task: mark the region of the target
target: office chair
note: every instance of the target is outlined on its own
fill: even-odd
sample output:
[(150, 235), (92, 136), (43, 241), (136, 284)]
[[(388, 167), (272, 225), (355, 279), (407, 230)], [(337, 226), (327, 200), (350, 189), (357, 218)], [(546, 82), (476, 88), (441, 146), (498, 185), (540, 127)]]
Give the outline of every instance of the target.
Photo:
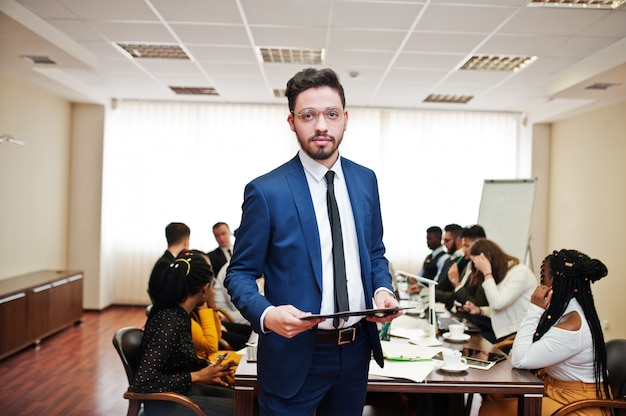
[(609, 374), (608, 382), (611, 388), (613, 399), (587, 399), (576, 401), (562, 407), (550, 415), (552, 416), (564, 416), (578, 410), (593, 407), (607, 408), (614, 409), (615, 416), (622, 416), (626, 415), (626, 339), (614, 339), (606, 342), (607, 358), (607, 367)]
[(188, 408), (198, 416), (207, 416), (205, 412), (195, 403), (189, 397), (173, 392), (151, 393), (137, 393), (132, 390), (135, 378), (135, 374), (139, 361), (139, 354), (143, 333), (142, 329), (130, 327), (125, 327), (117, 331), (114, 335), (113, 340), (113, 344), (120, 357), (127, 375), (129, 386), (123, 397), (129, 400), (129, 405), (127, 416), (137, 416), (143, 413), (142, 403), (151, 400), (155, 400), (175, 402)]

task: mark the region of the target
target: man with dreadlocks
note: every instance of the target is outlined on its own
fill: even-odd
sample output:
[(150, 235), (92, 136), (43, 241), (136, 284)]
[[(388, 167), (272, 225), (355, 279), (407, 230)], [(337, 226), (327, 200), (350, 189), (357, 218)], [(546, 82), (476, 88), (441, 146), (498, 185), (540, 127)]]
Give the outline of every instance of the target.
[[(610, 398), (609, 385), (602, 382), (608, 379), (606, 351), (602, 329), (595, 307), (590, 285), (608, 274), (607, 268), (602, 262), (576, 250), (563, 249), (546, 256), (541, 267), (541, 284), (531, 296), (531, 304), (516, 336), (511, 355), (513, 367), (528, 369), (541, 369), (538, 374), (544, 379), (544, 397), (542, 403), (542, 415), (549, 415), (562, 406), (577, 400), (591, 398)], [(497, 415), (516, 414), (517, 401), (505, 399), (484, 402), (479, 415)], [(603, 415), (602, 410), (598, 408), (587, 408), (575, 415)]]

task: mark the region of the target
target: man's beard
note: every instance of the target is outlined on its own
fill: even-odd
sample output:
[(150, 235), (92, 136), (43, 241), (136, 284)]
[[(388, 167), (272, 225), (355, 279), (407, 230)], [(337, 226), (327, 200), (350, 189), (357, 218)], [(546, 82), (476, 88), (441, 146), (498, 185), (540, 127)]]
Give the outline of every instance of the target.
[[(342, 140), (342, 134), (338, 139), (332, 135), (315, 135), (308, 137), (304, 143), (300, 136), (297, 134), (298, 141), (303, 151), (310, 157), (315, 160), (325, 160), (332, 156), (338, 148)], [(320, 147), (315, 146), (314, 142), (317, 137), (328, 138), (332, 144), (332, 146), (328, 146)], [(316, 147), (313, 151), (311, 149), (312, 147)]]

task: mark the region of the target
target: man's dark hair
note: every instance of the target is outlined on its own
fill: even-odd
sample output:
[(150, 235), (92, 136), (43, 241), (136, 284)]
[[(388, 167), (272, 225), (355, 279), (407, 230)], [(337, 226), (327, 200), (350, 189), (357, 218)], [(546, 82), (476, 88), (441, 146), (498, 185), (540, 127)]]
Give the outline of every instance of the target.
[(190, 236), (190, 228), (186, 224), (177, 222), (172, 222), (166, 226), (165, 233), (168, 246), (180, 243), (183, 238)]
[(484, 228), (481, 226), (476, 224), (465, 228), (461, 231), (461, 237), (464, 238), (468, 238), (473, 240), (481, 238), (486, 238), (486, 234)]
[(431, 226), (426, 230), (427, 234), (436, 233), (434, 234), (442, 235), (442, 229), (438, 226)]
[(230, 229), (227, 223), (223, 222), (217, 222), (212, 226), (212, 230), (214, 230), (221, 226), (225, 226), (229, 229)]
[(337, 75), (332, 69), (327, 68), (321, 69), (311, 68), (307, 68), (295, 74), (288, 82), (286, 86), (285, 95), (288, 99), (289, 110), (293, 112), (295, 107), (295, 103), (298, 96), (302, 92), (311, 88), (329, 87), (337, 91), (340, 97), (342, 105), (345, 109), (345, 96), (343, 87), (340, 82)]
[(464, 228), (459, 225), (454, 223), (453, 224), (449, 224), (444, 227), (444, 231), (446, 232), (450, 232), (454, 239), (460, 236), (463, 229)]

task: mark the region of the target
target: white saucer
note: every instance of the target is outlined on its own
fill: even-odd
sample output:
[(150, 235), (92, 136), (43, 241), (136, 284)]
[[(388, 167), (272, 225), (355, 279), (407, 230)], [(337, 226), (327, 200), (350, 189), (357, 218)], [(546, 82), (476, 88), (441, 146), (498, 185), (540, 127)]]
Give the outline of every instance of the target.
[(463, 333), (461, 337), (452, 337), (452, 336), (448, 331), (441, 336), (445, 339), (449, 341), (454, 341), (461, 342), (469, 340), (471, 337), (471, 335)]
[(447, 372), (461, 372), (466, 370), (470, 367), (466, 364), (461, 364), (460, 366), (456, 367), (448, 367), (444, 364), (440, 369)]

